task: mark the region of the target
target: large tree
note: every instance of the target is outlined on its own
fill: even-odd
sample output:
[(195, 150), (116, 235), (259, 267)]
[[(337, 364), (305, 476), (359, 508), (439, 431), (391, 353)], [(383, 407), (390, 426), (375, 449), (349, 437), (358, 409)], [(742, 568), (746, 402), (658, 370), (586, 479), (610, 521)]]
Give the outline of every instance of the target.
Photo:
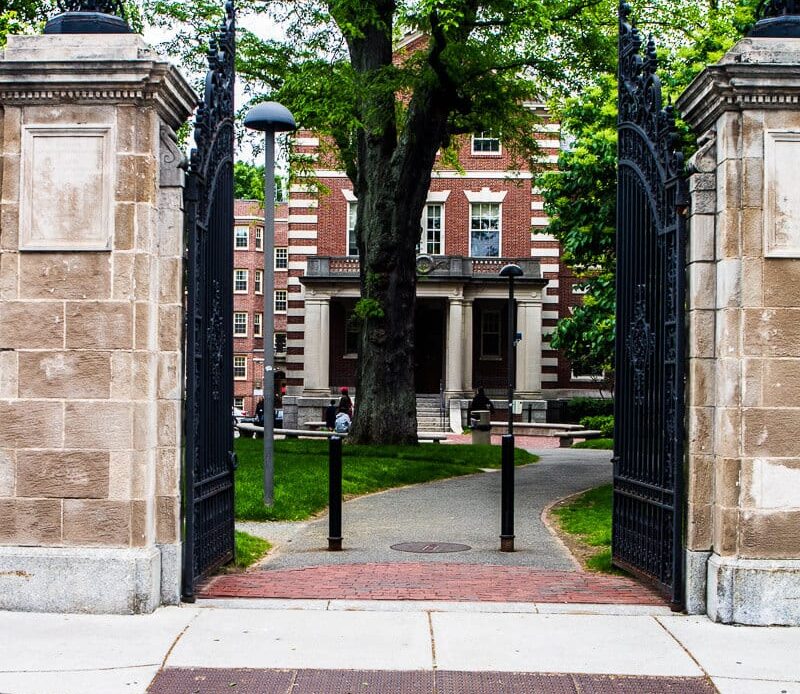
[[(286, 40), (263, 41), (245, 32), (240, 38), (238, 71), (256, 94), (266, 93), (290, 107), (301, 126), (318, 131), (335, 145), (335, 155), (350, 179), (359, 203), (355, 233), (360, 257), (361, 298), (355, 309), (361, 326), (357, 383), (359, 404), (350, 439), (360, 442), (416, 443), (414, 364), (415, 249), (420, 235), (420, 223), (437, 151), (448, 149), (459, 135), (479, 131), (495, 131), (523, 163), (535, 152), (535, 116), (526, 105), (557, 85), (578, 84), (591, 73), (593, 63), (608, 61), (614, 48), (606, 27), (598, 19), (614, 12), (606, 0), (417, 0), (406, 2), (390, 0), (302, 0), (290, 3), (266, 3), (286, 28)], [(420, 32), (425, 38), (406, 53), (396, 53), (397, 39), (405, 32)], [(154, 0), (155, 12), (187, 12), (187, 5)]]

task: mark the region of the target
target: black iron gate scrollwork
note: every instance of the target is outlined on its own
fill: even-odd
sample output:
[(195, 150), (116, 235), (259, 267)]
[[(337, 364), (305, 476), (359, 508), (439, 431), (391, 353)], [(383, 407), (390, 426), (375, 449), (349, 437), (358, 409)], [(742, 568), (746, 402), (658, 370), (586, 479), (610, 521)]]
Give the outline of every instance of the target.
[(672, 107), (662, 107), (661, 83), (656, 73), (656, 49), (651, 37), (642, 53), (643, 38), (629, 22), (630, 6), (621, 4), (619, 24), (619, 77), (617, 232), (617, 284), (614, 491), (612, 555), (614, 563), (655, 583), (677, 606), (682, 603), (683, 576), (682, 565), (684, 367), (685, 223), (683, 213), (686, 201), (683, 159), (679, 150)]
[(233, 3), (227, 2), (225, 20), (217, 37), (210, 42), (204, 95), (196, 116), (194, 139), (196, 145), (191, 154), (184, 195), (188, 257), (188, 299), (186, 329), (186, 444), (184, 466), (184, 530), (183, 597), (192, 601), (196, 582), (234, 557), (234, 479), (235, 459), (232, 420), (233, 384), (232, 326), (233, 228), (234, 82), (235, 20)]

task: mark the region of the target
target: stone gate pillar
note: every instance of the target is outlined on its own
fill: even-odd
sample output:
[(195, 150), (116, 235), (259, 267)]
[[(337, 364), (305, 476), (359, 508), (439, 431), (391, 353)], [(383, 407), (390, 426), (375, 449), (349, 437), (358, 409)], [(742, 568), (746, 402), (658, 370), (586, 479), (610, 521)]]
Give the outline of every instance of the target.
[(173, 134), (194, 108), (196, 96), (174, 67), (154, 53), (138, 35), (118, 34), (11, 37), (0, 59), (0, 467), (0, 609), (126, 613), (151, 611), (159, 604), (179, 601), (180, 545), (179, 504), (182, 382), (182, 269), (181, 158)]
[(752, 624), (800, 624), (800, 329), (800, 61), (800, 39), (749, 38), (743, 40), (693, 82), (678, 102), (678, 108), (701, 138), (694, 165), (689, 236), (689, 318), (688, 451), (687, 595), (690, 612), (706, 611), (716, 621)]

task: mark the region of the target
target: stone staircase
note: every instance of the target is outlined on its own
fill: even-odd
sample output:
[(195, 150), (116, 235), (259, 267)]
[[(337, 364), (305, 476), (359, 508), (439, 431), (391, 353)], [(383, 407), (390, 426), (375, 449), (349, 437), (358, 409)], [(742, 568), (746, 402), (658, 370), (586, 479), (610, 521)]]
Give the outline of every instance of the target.
[(440, 400), (438, 395), (417, 395), (416, 401), (418, 429), (420, 431), (433, 431), (437, 432), (448, 431), (449, 427), (447, 420), (448, 415), (446, 411), (443, 416), (440, 410)]

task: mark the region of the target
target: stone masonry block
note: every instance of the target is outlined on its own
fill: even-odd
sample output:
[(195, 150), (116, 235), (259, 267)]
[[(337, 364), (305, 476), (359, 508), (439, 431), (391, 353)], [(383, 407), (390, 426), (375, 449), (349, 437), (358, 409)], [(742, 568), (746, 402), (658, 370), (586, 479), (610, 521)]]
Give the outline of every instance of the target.
[(741, 201), (742, 171), (742, 166), (741, 161), (734, 159), (728, 159), (720, 164), (718, 168), (717, 183), (717, 209), (739, 210), (742, 206)]
[(714, 489), (715, 502), (721, 506), (733, 508), (739, 506), (741, 485), (740, 477), (741, 473), (741, 463), (739, 459), (735, 458), (721, 458), (716, 461), (713, 472), (714, 472), (713, 491)]
[(139, 351), (134, 353), (132, 359), (132, 391), (131, 396), (133, 400), (150, 400), (154, 399), (156, 390), (157, 370), (157, 354), (150, 352), (143, 352)]
[(155, 276), (153, 272), (154, 262), (154, 258), (148, 254), (142, 253), (136, 253), (134, 260), (134, 299), (141, 301), (147, 301), (151, 299), (151, 284), (154, 280)]
[(135, 334), (134, 335), (134, 348), (138, 350), (145, 350), (150, 348), (152, 331), (151, 329), (154, 312), (152, 305), (148, 302), (140, 302), (136, 301), (134, 308)]
[(160, 496), (175, 496), (179, 494), (180, 490), (180, 471), (181, 449), (177, 447), (163, 448), (158, 450), (156, 474), (156, 494)]
[(744, 207), (751, 208), (762, 208), (764, 200), (764, 165), (763, 158), (757, 158), (752, 157), (743, 159), (743, 173), (744, 177), (743, 184), (742, 202)]
[(130, 546), (131, 504), (127, 501), (97, 500), (91, 499), (65, 499), (64, 503), (64, 542), (68, 545), (101, 546)]
[(709, 455), (690, 455), (688, 462), (688, 498), (695, 504), (709, 504), (713, 502), (714, 490), (714, 457)]
[(158, 446), (163, 447), (174, 446), (178, 444), (182, 424), (180, 403), (176, 401), (170, 401), (160, 400), (158, 403)]
[(687, 506), (687, 521), (686, 525), (687, 539), (686, 538), (687, 548), (694, 549), (705, 549), (711, 547), (712, 543), (712, 518), (713, 506), (710, 504), (695, 504), (690, 500)]
[(688, 409), (688, 418), (687, 433), (689, 444), (688, 449), (690, 454), (711, 454), (714, 450), (713, 446), (714, 428), (714, 408), (710, 407), (702, 407), (690, 406)]
[(38, 450), (36, 451), (19, 451), (17, 458), (17, 496), (35, 498), (107, 498), (109, 483), (109, 452), (73, 452)]
[(183, 308), (181, 305), (163, 306), (159, 306), (158, 325), (159, 323), (159, 339), (158, 348), (163, 351), (179, 351), (182, 349), (183, 329)]
[(125, 400), (131, 398), (132, 388), (132, 369), (133, 353), (129, 352), (115, 351), (111, 353), (111, 373), (110, 398), (114, 400)]
[(25, 401), (18, 400), (10, 402), (0, 401), (0, 448), (58, 448), (62, 445), (63, 429), (63, 406), (61, 402), (45, 401)]
[(717, 406), (734, 408), (740, 406), (741, 400), (742, 372), (742, 363), (740, 359), (732, 359), (721, 358), (709, 362), (710, 368), (714, 378), (714, 402)]
[(118, 151), (122, 153), (149, 154), (153, 151), (152, 120), (152, 111), (143, 109), (137, 105), (117, 106), (117, 143)]
[(0, 349), (18, 348), (35, 349), (64, 348), (64, 305), (60, 302), (17, 302), (0, 302)]
[(179, 400), (183, 397), (182, 385), (181, 362), (180, 353), (175, 352), (165, 353), (163, 352), (158, 355), (158, 376), (157, 397), (160, 399), (175, 400)]
[(61, 501), (53, 499), (0, 499), (0, 544), (17, 545), (52, 545), (61, 543)]
[(112, 105), (90, 104), (92, 105), (62, 103), (34, 106), (26, 106), (24, 113), (25, 124), (36, 124), (51, 125), (55, 122), (68, 124), (93, 123), (107, 125), (113, 125), (117, 106)]
[(736, 508), (724, 508), (716, 505), (713, 512), (714, 517), (713, 528), (713, 546), (715, 551), (722, 556), (730, 556), (736, 554), (738, 546), (739, 516), (739, 510)]
[(715, 382), (715, 361), (710, 359), (692, 359), (689, 363), (689, 373), (688, 386), (690, 402), (695, 406), (709, 406), (714, 404)]
[(689, 262), (712, 261), (715, 259), (715, 214), (694, 214), (690, 217), (689, 226)]
[(179, 505), (177, 497), (168, 497), (160, 496), (156, 498), (156, 538), (158, 543), (170, 543), (178, 541), (179, 537)]
[(66, 306), (66, 347), (73, 349), (128, 349), (132, 348), (133, 324), (133, 313), (131, 304), (127, 302), (68, 302)]
[(742, 494), (740, 507), (750, 509), (779, 512), (788, 511), (800, 511), (800, 458), (755, 458), (743, 460), (741, 480)]
[(19, 388), (20, 398), (49, 398), (96, 399), (109, 397), (111, 375), (110, 370), (111, 353), (90, 351), (68, 352), (19, 352)]
[(773, 512), (744, 511), (741, 516), (740, 527), (741, 538), (740, 545), (740, 554), (741, 558), (760, 559), (795, 559), (800, 558), (800, 510), (793, 511)]
[(133, 253), (124, 252), (115, 252), (113, 255), (113, 277), (112, 298), (115, 300), (130, 300), (134, 298), (135, 292), (134, 265), (135, 257)]
[(133, 249), (136, 228), (135, 212), (136, 214), (136, 207), (134, 203), (127, 203), (119, 202), (115, 204), (115, 228), (114, 251), (129, 251)]
[(157, 256), (158, 219), (158, 210), (150, 203), (136, 203), (136, 233), (134, 243), (137, 251), (147, 253), (148, 255)]
[(764, 361), (760, 359), (748, 359), (742, 360), (742, 405), (745, 407), (758, 407), (763, 405), (763, 399)]
[(0, 128), (2, 135), (2, 140), (0, 143), (0, 149), (4, 154), (21, 155), (21, 116), (22, 110), (20, 107), (10, 106), (6, 104), (0, 117), (2, 118), (2, 128)]
[(14, 351), (2, 351), (0, 354), (0, 399), (16, 399), (18, 396), (18, 353)]
[(749, 457), (795, 457), (798, 453), (798, 441), (800, 441), (800, 408), (783, 409), (769, 408), (747, 408), (743, 414), (743, 428), (742, 435), (744, 456)]
[(1, 179), (3, 184), (0, 193), (0, 201), (4, 203), (16, 203), (19, 201), (20, 169), (21, 157), (18, 155), (8, 154), (4, 154), (0, 162), (0, 168), (2, 175)]
[(9, 449), (0, 449), (0, 498), (15, 497), (16, 463), (16, 451)]
[(116, 198), (117, 202), (155, 202), (157, 180), (156, 175), (156, 163), (154, 157), (149, 155), (140, 155), (122, 154), (117, 156), (117, 167)]
[(110, 451), (109, 470), (109, 485), (108, 498), (115, 500), (131, 500), (132, 495), (133, 456), (132, 451)]
[[(19, 272), (18, 268), (19, 262), (19, 254), (14, 252), (9, 251), (0, 253), (0, 301), (13, 301), (19, 298), (18, 286)], [(0, 235), (2, 234), (2, 230), (0, 230)]]
[(715, 240), (715, 252), (717, 260), (739, 259), (741, 252), (741, 219), (742, 213), (739, 208), (720, 208), (716, 215), (715, 228), (716, 233)]
[(22, 299), (55, 299), (98, 300), (109, 299), (111, 295), (111, 269), (110, 254), (106, 253), (21, 253), (20, 258), (20, 274), (24, 281), (20, 283), (20, 295)]
[(714, 354), (715, 322), (715, 312), (712, 310), (691, 310), (688, 314), (688, 334), (689, 358), (712, 358)]
[(734, 458), (741, 456), (742, 422), (741, 408), (736, 407), (717, 407), (714, 411), (714, 453), (719, 456)]
[(800, 358), (794, 359), (771, 359), (763, 360), (763, 395), (762, 404), (766, 407), (800, 407)]
[(740, 355), (742, 351), (741, 342), (741, 331), (742, 311), (731, 308), (717, 311), (716, 319), (715, 342), (716, 356), (720, 358), (729, 357), (736, 357)]
[(742, 256), (761, 259), (763, 256), (763, 240), (764, 214), (762, 208), (744, 208), (740, 213), (741, 234), (742, 242)]
[(760, 307), (764, 305), (764, 297), (763, 274), (764, 260), (760, 258), (752, 258), (744, 257), (741, 261), (741, 305), (744, 307)]
[(131, 403), (121, 402), (95, 401), (72, 401), (65, 404), (65, 431), (64, 448), (69, 449), (112, 450), (124, 450), (132, 448), (133, 415)]
[(800, 309), (792, 308), (780, 308), (766, 309), (744, 309), (743, 314), (743, 331), (746, 338), (743, 348), (745, 354), (750, 356), (795, 357), (800, 355)]
[(715, 265), (711, 263), (702, 262), (704, 263), (694, 263), (689, 266), (688, 273), (688, 291), (691, 296), (691, 304), (694, 309), (711, 309), (715, 308)]
[(19, 247), (19, 206), (15, 203), (12, 204), (0, 202), (0, 250), (7, 251), (17, 251)]
[(741, 300), (741, 288), (742, 284), (741, 269), (741, 260), (738, 258), (730, 258), (716, 262), (716, 304), (717, 308), (739, 307)]
[(142, 547), (147, 545), (152, 541), (154, 533), (154, 525), (149, 508), (151, 504), (149, 501), (141, 500), (136, 500), (131, 502), (131, 545), (137, 547)]
[(742, 155), (747, 158), (763, 159), (764, 153), (764, 113), (759, 111), (745, 110), (742, 114)]
[(795, 307), (800, 306), (800, 259), (776, 259), (770, 258), (763, 261), (763, 269), (764, 299), (762, 306), (771, 307)]
[(732, 159), (736, 160), (741, 157), (742, 130), (741, 117), (739, 112), (730, 111), (721, 114), (718, 118), (716, 126), (717, 136), (717, 159), (718, 163), (723, 163)]
[(183, 276), (182, 272), (183, 268), (182, 260), (178, 258), (161, 258), (159, 262), (159, 302), (165, 304), (171, 304), (180, 303), (182, 292), (183, 294)]
[(133, 444), (134, 449), (138, 451), (148, 451), (156, 446), (157, 440), (157, 413), (151, 402), (138, 402), (134, 404), (134, 417), (133, 421), (134, 425)]

